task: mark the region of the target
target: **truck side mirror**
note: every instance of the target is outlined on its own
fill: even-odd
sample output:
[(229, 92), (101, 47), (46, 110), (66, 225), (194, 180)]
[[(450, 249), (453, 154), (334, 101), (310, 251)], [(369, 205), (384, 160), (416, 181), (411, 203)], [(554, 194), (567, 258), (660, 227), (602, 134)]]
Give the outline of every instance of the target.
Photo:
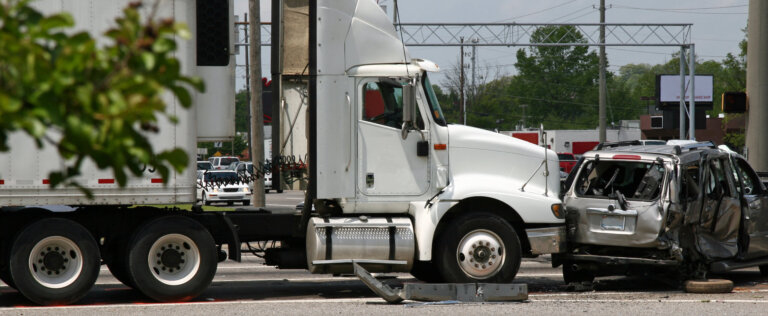
[(407, 139), (408, 131), (414, 128), (417, 117), (417, 111), (418, 109), (416, 101), (416, 86), (410, 83), (403, 85), (403, 114), (402, 137), (403, 139)]

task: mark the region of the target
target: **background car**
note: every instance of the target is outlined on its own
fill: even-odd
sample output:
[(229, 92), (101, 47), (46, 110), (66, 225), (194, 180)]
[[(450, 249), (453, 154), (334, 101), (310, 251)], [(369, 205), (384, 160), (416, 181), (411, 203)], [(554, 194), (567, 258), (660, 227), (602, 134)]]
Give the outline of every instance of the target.
[(242, 182), (235, 171), (225, 170), (210, 170), (198, 174), (198, 180), (197, 197), (204, 205), (210, 205), (215, 202), (226, 202), (229, 206), (236, 202), (240, 202), (244, 205), (249, 205), (251, 200), (251, 190), (246, 182)]
[[(238, 162), (240, 163), (230, 165), (230, 169), (236, 171), (240, 175), (244, 175), (248, 177), (254, 174), (253, 164), (250, 162)], [(264, 180), (264, 184), (265, 192), (268, 193), (272, 190), (272, 176), (269, 172), (263, 175)], [(277, 189), (276, 192), (281, 193), (284, 191), (281, 189)], [(252, 190), (252, 183), (251, 188)]]
[(240, 162), (239, 158), (230, 156), (224, 156), (220, 157), (211, 157), (207, 160), (211, 163), (214, 170), (220, 170), (225, 169), (231, 164), (235, 162)]
[(573, 154), (571, 153), (558, 153), (559, 164), (560, 170), (566, 173), (570, 173), (575, 165), (577, 160)]

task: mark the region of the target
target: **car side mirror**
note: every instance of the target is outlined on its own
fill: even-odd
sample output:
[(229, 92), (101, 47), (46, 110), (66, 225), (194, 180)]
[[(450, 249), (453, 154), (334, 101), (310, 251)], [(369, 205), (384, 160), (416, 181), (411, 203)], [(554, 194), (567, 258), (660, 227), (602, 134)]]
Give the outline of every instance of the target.
[(409, 83), (403, 86), (403, 123), (401, 133), (403, 139), (406, 139), (409, 131), (414, 128), (418, 109), (416, 99), (416, 87), (413, 83)]

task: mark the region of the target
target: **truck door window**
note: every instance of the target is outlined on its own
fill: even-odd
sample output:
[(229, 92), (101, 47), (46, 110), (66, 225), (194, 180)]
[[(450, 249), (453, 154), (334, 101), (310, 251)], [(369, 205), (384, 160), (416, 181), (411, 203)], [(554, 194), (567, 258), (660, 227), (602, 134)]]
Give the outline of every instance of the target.
[[(392, 80), (385, 79), (379, 81), (366, 83), (363, 87), (363, 120), (395, 128), (401, 128), (403, 116), (403, 100), (402, 85)], [(419, 115), (417, 123), (420, 129), (424, 128), (423, 121)]]

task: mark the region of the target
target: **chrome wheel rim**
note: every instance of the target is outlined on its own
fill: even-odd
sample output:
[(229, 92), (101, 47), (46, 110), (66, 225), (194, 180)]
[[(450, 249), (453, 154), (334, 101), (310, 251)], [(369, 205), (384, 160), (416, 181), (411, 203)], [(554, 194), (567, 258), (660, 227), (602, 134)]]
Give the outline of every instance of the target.
[(475, 279), (486, 279), (495, 275), (499, 272), (505, 261), (505, 251), (503, 242), (499, 236), (493, 232), (485, 229), (478, 229), (468, 233), (463, 237), (459, 243), (456, 254), (456, 259), (459, 266), (464, 273), (468, 276)]

